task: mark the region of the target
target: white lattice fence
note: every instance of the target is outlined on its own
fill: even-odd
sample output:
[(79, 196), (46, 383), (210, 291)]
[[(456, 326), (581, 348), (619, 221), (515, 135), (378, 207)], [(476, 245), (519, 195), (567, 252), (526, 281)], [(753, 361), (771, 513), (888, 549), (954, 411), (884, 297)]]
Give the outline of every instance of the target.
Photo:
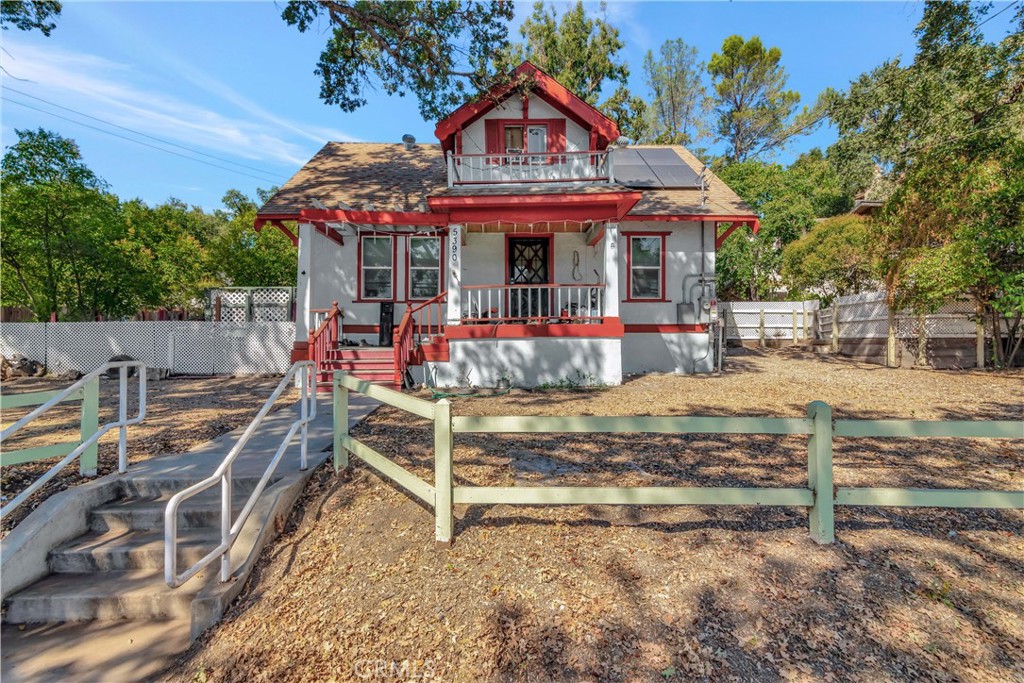
[[(873, 292), (837, 298), (830, 307), (821, 310), (818, 317), (819, 336), (824, 339), (831, 339), (833, 313), (838, 310), (840, 339), (885, 339), (888, 335), (888, 309), (885, 292)], [(925, 331), (928, 339), (961, 339), (974, 338), (976, 333), (972, 304), (968, 301), (960, 301), (946, 305), (933, 314), (925, 316)], [(911, 340), (920, 335), (920, 317), (900, 311), (896, 316), (896, 335), (898, 339)]]
[(761, 317), (763, 311), (764, 319), (764, 337), (768, 340), (791, 340), (793, 336), (793, 320), (796, 313), (798, 339), (813, 338), (815, 330), (814, 316), (818, 306), (818, 301), (795, 302), (728, 302), (722, 304), (722, 315), (725, 326), (726, 338), (732, 340), (759, 340), (761, 333)]
[(0, 324), (0, 354), (9, 357), (19, 354), (30, 360), (46, 364), (47, 340), (47, 323), (6, 323)]
[(209, 304), (208, 317), (213, 318), (217, 307), (215, 301), (220, 300), (220, 321), (225, 322), (241, 323), (256, 322), (291, 322), (294, 297), (294, 288), (268, 287), (265, 288), (229, 288), (213, 289), (209, 291)]
[(45, 363), (52, 373), (71, 369), (88, 372), (97, 368), (114, 356), (125, 355), (143, 361), (151, 367), (168, 368), (175, 374), (278, 374), (288, 370), (296, 326), (290, 322), (267, 322), (237, 323), (201, 321), (109, 321), (105, 322), (8, 323), (0, 325), (0, 351), (7, 356), (17, 354)]

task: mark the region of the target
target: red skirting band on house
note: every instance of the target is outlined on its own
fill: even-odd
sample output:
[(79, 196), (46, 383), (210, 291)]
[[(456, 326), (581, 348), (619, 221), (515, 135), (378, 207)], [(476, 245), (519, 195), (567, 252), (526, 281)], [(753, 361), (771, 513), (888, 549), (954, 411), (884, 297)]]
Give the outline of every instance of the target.
[(658, 333), (662, 334), (679, 333), (705, 333), (709, 330), (707, 324), (625, 324), (624, 329), (626, 334), (635, 333)]
[(450, 325), (445, 330), (445, 337), (449, 340), (472, 339), (560, 338), (597, 338), (622, 337), (624, 333), (623, 326), (619, 318), (605, 318), (602, 323), (592, 324), (506, 324), (484, 325)]

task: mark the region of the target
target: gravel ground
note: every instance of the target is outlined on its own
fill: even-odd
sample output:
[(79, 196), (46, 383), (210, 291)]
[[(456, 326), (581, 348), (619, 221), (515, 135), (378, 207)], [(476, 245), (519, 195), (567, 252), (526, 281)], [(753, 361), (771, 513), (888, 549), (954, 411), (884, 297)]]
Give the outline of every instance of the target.
[[(264, 555), (249, 587), (220, 624), (200, 639), (166, 676), (177, 681), (441, 680), (446, 681), (905, 681), (1024, 681), (1024, 517), (1017, 511), (837, 508), (837, 543), (820, 547), (809, 539), (806, 510), (789, 508), (684, 507), (666, 508), (456, 506), (456, 543), (450, 550), (434, 547), (432, 513), (354, 459), (350, 473), (336, 477), (328, 467), (316, 474), (284, 533)], [(784, 350), (734, 356), (722, 377), (643, 376), (606, 390), (519, 392), (500, 398), (454, 399), (454, 414), (646, 415), (671, 414), (799, 416), (811, 399), (829, 402), (838, 417), (1021, 419), (1024, 374), (895, 370)], [(517, 482), (606, 485), (795, 486), (806, 481), (806, 440), (795, 437), (616, 435), (523, 436), (469, 435), (456, 439), (456, 481), (463, 483), (512, 485)], [(1024, 450), (1018, 442), (957, 440), (836, 440), (837, 485), (1024, 489)], [(357, 437), (430, 480), (431, 440), (428, 424), (384, 407), (356, 429)]]
[[(180, 453), (245, 424), (252, 419), (280, 380), (276, 377), (213, 377), (196, 379), (174, 379), (148, 382), (147, 416), (144, 422), (128, 428), (128, 458), (131, 463), (167, 454)], [(80, 401), (58, 405), (4, 443), (4, 449), (22, 449), (79, 439)], [(4, 535), (49, 496), (83, 481), (76, 463), (69, 466), (2, 522), (2, 531)], [(5, 501), (13, 498), (60, 460), (56, 458), (2, 468), (0, 487)], [(3, 383), (2, 391), (6, 394), (55, 390), (67, 387), (72, 382), (47, 379), (21, 378)], [(100, 425), (116, 420), (118, 407), (118, 380), (100, 379)], [(117, 431), (113, 430), (100, 440), (98, 455), (98, 474), (101, 476), (117, 470)], [(129, 379), (129, 416), (137, 414), (137, 380)], [(29, 407), (3, 412), (4, 428), (34, 408)], [(297, 391), (282, 395), (278, 405), (287, 405), (297, 399)]]

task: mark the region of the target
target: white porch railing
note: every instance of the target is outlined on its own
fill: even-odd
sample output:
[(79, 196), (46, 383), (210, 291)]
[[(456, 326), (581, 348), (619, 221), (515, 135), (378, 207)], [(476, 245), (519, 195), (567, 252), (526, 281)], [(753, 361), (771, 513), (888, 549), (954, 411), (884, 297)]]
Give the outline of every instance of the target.
[(538, 285), (498, 285), (464, 286), (461, 291), (465, 301), (462, 322), (476, 323), (512, 322), (529, 320), (547, 322), (600, 322), (604, 315), (605, 285), (601, 284), (573, 285), (559, 284), (542, 284)]
[(448, 154), (448, 186), (479, 184), (586, 182), (614, 182), (610, 157), (607, 151), (589, 151), (585, 152), (494, 154)]

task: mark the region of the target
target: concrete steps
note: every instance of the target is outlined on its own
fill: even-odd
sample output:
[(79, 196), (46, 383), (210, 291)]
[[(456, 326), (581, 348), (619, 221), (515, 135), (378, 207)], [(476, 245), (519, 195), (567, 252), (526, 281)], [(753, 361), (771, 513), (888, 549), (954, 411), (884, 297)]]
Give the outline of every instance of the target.
[[(120, 529), (103, 532), (91, 532), (51, 551), (48, 560), (49, 571), (56, 573), (79, 573), (163, 569), (164, 535), (163, 530), (142, 530)], [(179, 566), (190, 566), (199, 560), (220, 543), (219, 529), (213, 528), (178, 529), (178, 554)]]
[(190, 618), (193, 598), (205, 586), (217, 580), (216, 567), (210, 567), (183, 587), (171, 590), (164, 582), (162, 569), (51, 574), (9, 598), (5, 618), (6, 622), (29, 623), (104, 620), (161, 620)]
[[(119, 498), (92, 508), (88, 513), (88, 532), (51, 550), (46, 561), (50, 574), (7, 598), (4, 621), (10, 623), (43, 623), (102, 620), (166, 620), (191, 618), (193, 600), (200, 591), (217, 583), (218, 564), (211, 565), (179, 589), (170, 589), (164, 581), (164, 512), (171, 496), (195, 482), (189, 480), (137, 478), (121, 482)], [(218, 545), (220, 538), (220, 488), (214, 487), (183, 503), (179, 511), (178, 550), (179, 572), (195, 563)], [(233, 514), (238, 514), (258, 482), (256, 478), (233, 479)]]

